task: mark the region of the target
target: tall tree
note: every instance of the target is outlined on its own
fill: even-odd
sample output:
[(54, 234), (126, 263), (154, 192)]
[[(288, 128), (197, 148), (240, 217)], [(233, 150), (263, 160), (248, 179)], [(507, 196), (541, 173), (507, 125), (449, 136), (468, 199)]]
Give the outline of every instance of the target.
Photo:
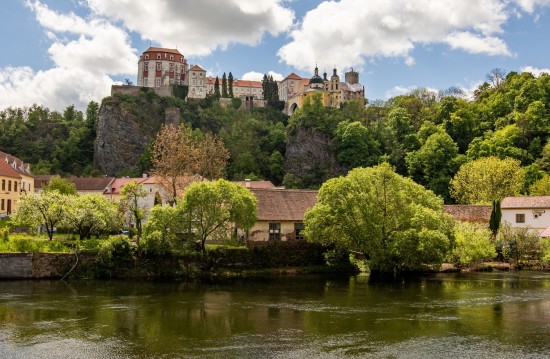
[(305, 214), (305, 233), (308, 240), (323, 243), (333, 243), (353, 251), (362, 252), (368, 261), (369, 267), (373, 272), (392, 272), (410, 269), (422, 263), (441, 263), (450, 247), (453, 236), (453, 219), (444, 212), (442, 199), (410, 180), (395, 173), (389, 164), (385, 163), (375, 167), (353, 169), (347, 176), (332, 179), (324, 183), (319, 192), (317, 204)]
[(84, 195), (78, 195), (68, 196), (66, 215), (63, 222), (78, 234), (81, 240), (88, 238), (95, 233), (97, 234), (114, 230), (116, 230), (120, 222), (120, 214), (116, 205), (102, 195), (92, 194), (86, 194)]
[(498, 200), (494, 200), (492, 204), (492, 209), (490, 218), (489, 223), (489, 228), (491, 231), (493, 238), (496, 238), (500, 224), (502, 216), (501, 209), (500, 201)]
[(462, 165), (454, 177), (451, 181), (451, 194), (459, 203), (466, 204), (489, 204), (496, 200), (499, 201), (508, 196), (514, 196), (519, 194), (524, 184), (525, 173), (518, 160), (510, 158), (502, 159), (494, 157), (485, 157)]
[(52, 240), (55, 229), (64, 220), (66, 213), (68, 196), (60, 193), (54, 190), (42, 193), (39, 195), (23, 195), (19, 201), (19, 205), (14, 222), (21, 225), (39, 226), (45, 228), (49, 239)]
[(232, 98), (234, 97), (233, 90), (233, 76), (231, 72), (229, 72), (228, 79), (228, 95), (231, 99)]
[(147, 192), (142, 185), (137, 183), (137, 181), (132, 181), (123, 186), (121, 190), (122, 199), (121, 202), (123, 206), (123, 211), (128, 213), (135, 226), (137, 234), (137, 244), (139, 248), (139, 243), (142, 233), (142, 223), (146, 215), (146, 212), (143, 200), (147, 195)]
[(228, 96), (227, 78), (225, 73), (224, 71), (222, 78), (222, 98), (227, 98)]
[(236, 229), (248, 230), (253, 226), (257, 219), (256, 199), (252, 193), (242, 186), (223, 180), (208, 183), (195, 183), (189, 186), (185, 192), (183, 199), (178, 204), (178, 209), (188, 223), (187, 227), (200, 239), (203, 255), (205, 252), (205, 243), (208, 238), (217, 235), (227, 240)]
[(75, 184), (66, 179), (62, 178), (59, 176), (52, 176), (47, 184), (42, 186), (42, 190), (45, 192), (53, 191), (57, 191), (62, 194), (67, 195), (76, 195), (77, 193)]
[(215, 79), (214, 90), (214, 96), (218, 98), (221, 96), (220, 92), (220, 88), (219, 79), (217, 75)]

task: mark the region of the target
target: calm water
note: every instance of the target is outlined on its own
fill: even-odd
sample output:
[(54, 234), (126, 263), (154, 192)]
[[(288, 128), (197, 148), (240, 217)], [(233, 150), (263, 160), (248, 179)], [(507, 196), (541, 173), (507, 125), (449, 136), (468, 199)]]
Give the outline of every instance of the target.
[(345, 357), (374, 358), (550, 358), (550, 273), (523, 272), (519, 273), (481, 273), (424, 276), (395, 283), (368, 283), (368, 277), (339, 278), (307, 277), (238, 281), (225, 284), (201, 284), (74, 281), (16, 281), (0, 282), (0, 358), (307, 358), (338, 358)]

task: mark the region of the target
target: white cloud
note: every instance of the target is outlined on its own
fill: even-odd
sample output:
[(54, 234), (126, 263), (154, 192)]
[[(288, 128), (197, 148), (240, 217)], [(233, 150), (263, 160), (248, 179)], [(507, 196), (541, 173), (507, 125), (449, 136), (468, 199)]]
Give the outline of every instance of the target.
[[(419, 89), (421, 87), (415, 86), (417, 85), (407, 86), (398, 85), (385, 92), (385, 98), (387, 99), (398, 96), (402, 95), (406, 95), (410, 93), (415, 90)], [(439, 91), (437, 89), (428, 87), (423, 87), (423, 89), (427, 90), (427, 91), (432, 93), (435, 95), (437, 95)]]
[[(259, 72), (253, 71), (251, 71), (244, 74), (243, 73), (242, 80), (258, 81), (262, 81), (264, 74)], [(274, 80), (279, 81), (283, 80), (284, 78), (285, 77), (281, 74), (277, 73), (273, 71), (268, 71), (268, 75), (272, 76)]]
[(140, 34), (143, 39), (159, 43), (161, 46), (173, 48), (177, 45), (185, 55), (198, 56), (207, 55), (217, 49), (225, 49), (232, 44), (257, 45), (266, 33), (276, 36), (288, 30), (293, 24), (294, 14), (292, 10), (284, 6), (284, 0), (203, 0), (199, 1), (193, 0), (135, 0), (86, 0), (91, 9), (99, 16), (105, 16), (122, 21), (127, 28)]
[(534, 9), (537, 7), (549, 6), (550, 4), (550, 0), (512, 0), (513, 2), (517, 4), (520, 8), (529, 13), (533, 13)]
[(84, 19), (72, 13), (62, 14), (55, 12), (39, 1), (26, 3), (34, 13), (39, 24), (44, 28), (46, 37), (53, 42), (47, 50), (54, 65), (51, 69), (36, 72), (28, 67), (12, 67), (0, 68), (0, 108), (11, 106), (29, 106), (35, 103), (57, 110), (61, 110), (72, 103), (79, 109), (84, 109), (91, 100), (99, 101), (110, 93), (110, 86), (113, 82), (109, 75), (135, 74), (137, 61), (136, 50), (131, 47), (130, 40), (125, 31), (102, 19), (94, 18)]
[(538, 77), (543, 73), (550, 74), (550, 69), (546, 68), (544, 68), (542, 69), (531, 66), (525, 66), (520, 69), (521, 72), (529, 72), (533, 74), (534, 76)]
[[(408, 0), (375, 1), (353, 0), (325, 1), (305, 15), (302, 22), (290, 33), (292, 40), (278, 50), (278, 57), (284, 62), (301, 70), (311, 71), (317, 61), (320, 68), (326, 67), (330, 68), (336, 64), (340, 68), (363, 65), (369, 59), (380, 57), (400, 57), (408, 65), (413, 65), (415, 61), (411, 53), (416, 47), (434, 44), (446, 44), (453, 48), (471, 53), (498, 56), (511, 56), (511, 52), (506, 43), (499, 37), (503, 32), (504, 26), (512, 15), (513, 6), (507, 0), (419, 0), (412, 2)], [(520, 10), (527, 11), (531, 9), (530, 4), (547, 4), (550, 0), (517, 0), (520, 4)]]

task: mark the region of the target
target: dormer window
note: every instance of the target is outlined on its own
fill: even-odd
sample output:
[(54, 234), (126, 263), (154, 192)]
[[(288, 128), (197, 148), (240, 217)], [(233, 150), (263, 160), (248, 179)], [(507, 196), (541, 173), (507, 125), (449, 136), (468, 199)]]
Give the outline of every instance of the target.
[(173, 60), (174, 59), (173, 55), (170, 55), (170, 60)]
[(161, 59), (161, 55), (159, 54), (157, 54), (157, 59)]
[(149, 59), (149, 55), (147, 53), (144, 58), (146, 59), (144, 60), (148, 60)]

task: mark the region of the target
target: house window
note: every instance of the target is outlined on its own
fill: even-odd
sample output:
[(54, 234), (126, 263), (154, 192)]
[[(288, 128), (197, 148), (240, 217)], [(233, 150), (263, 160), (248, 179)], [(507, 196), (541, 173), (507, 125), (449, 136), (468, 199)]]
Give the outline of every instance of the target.
[(3, 178), (2, 183), (2, 191), (5, 191), (5, 181)]
[(4, 211), (3, 210), (5, 209), (5, 200), (3, 199), (1, 199), (1, 203), (0, 210)]
[(304, 237), (303, 232), (305, 228), (305, 227), (304, 223), (294, 223), (295, 239), (298, 240), (304, 240)]
[(12, 183), (10, 179), (8, 182), (8, 191), (12, 191), (11, 190), (12, 184), (11, 186)]
[(17, 182), (14, 182), (14, 191), (17, 192), (18, 191), (18, 187)]
[(516, 223), (525, 223), (525, 214), (516, 214)]
[(281, 228), (281, 223), (277, 222), (271, 222), (273, 223), (269, 223), (269, 239), (270, 241), (275, 240), (280, 240), (281, 238), (280, 232)]
[(201, 78), (203, 75), (202, 71), (199, 75)]
[(162, 63), (158, 62), (156, 64), (156, 69), (157, 71), (161, 71), (162, 67)]

